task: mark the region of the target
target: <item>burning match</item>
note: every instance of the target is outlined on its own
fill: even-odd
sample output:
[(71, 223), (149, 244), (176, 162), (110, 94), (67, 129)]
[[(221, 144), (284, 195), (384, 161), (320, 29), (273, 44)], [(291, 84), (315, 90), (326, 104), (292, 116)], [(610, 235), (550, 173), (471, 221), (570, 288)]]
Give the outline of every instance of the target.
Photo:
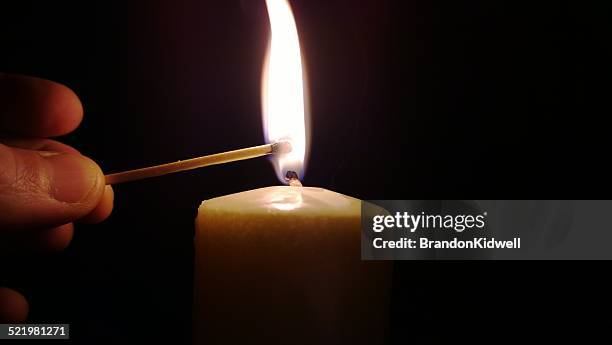
[(274, 143), (220, 153), (169, 163), (143, 168), (105, 175), (107, 185), (115, 184), (164, 175), (181, 171), (190, 170), (208, 166), (249, 159), (263, 156), (271, 154), (282, 154), (292, 152), (292, 144), (288, 141), (279, 141)]

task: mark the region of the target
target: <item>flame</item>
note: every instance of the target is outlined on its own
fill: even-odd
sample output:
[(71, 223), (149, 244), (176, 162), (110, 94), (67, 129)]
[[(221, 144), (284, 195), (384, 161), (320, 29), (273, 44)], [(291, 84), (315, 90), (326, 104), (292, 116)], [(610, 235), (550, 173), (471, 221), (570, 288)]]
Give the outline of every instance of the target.
[(272, 160), (277, 174), (280, 180), (286, 184), (284, 177), (287, 171), (295, 171), (299, 177), (303, 177), (307, 147), (306, 138), (306, 123), (305, 96), (304, 92), (305, 86), (303, 75), (301, 54), (297, 29), (291, 8), (287, 0), (266, 0), (266, 4), (271, 28), (270, 38), (263, 69), (262, 86), (262, 109), (265, 138), (268, 143), (284, 140), (290, 141), (293, 148), (290, 153), (273, 156)]

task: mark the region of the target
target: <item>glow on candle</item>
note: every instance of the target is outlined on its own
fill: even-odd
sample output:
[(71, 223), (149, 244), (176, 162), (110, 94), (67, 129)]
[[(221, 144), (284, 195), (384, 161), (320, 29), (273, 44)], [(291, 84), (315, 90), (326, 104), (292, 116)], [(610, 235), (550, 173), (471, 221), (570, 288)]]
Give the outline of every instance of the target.
[(303, 73), (300, 47), (297, 29), (291, 8), (287, 0), (266, 0), (267, 9), (270, 22), (270, 38), (263, 69), (262, 84), (262, 110), (265, 138), (268, 143), (275, 142), (279, 140), (289, 140), (294, 148), (290, 153), (276, 156), (272, 158), (277, 175), (282, 182), (287, 183), (284, 177), (287, 170), (295, 171), (299, 176), (303, 177), (307, 152), (307, 117), (305, 93), (305, 79)]

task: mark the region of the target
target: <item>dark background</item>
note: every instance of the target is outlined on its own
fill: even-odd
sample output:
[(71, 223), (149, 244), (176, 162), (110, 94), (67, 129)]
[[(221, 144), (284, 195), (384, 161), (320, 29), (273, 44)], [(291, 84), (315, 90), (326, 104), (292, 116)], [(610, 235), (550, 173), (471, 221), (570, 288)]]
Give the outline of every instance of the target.
[[(481, 1), (459, 2), (413, 1), (299, 1), (292, 1), (310, 80), (312, 119), (311, 157), (303, 184), (323, 187), (364, 199), (596, 199), (610, 196), (609, 132), (612, 57), (610, 8), (598, 2), (551, 2)], [(86, 112), (81, 128), (62, 139), (96, 160), (107, 173), (258, 144), (263, 142), (259, 103), (262, 60), (267, 38), (267, 18), (262, 1), (131, 1), (127, 2), (7, 1), (0, 2), (0, 71), (39, 76), (66, 84), (80, 96)], [(30, 301), (30, 322), (71, 323), (72, 338), (84, 343), (109, 342), (150, 343), (157, 340), (186, 344), (190, 343), (193, 254), (193, 222), (200, 200), (279, 183), (269, 163), (262, 158), (117, 186), (114, 214), (103, 225), (78, 225), (73, 244), (62, 254), (0, 262), (0, 283), (22, 291)], [(570, 332), (585, 337), (611, 326), (609, 264), (600, 262), (397, 262), (392, 330), (393, 341), (419, 344), (478, 339), (486, 334), (527, 336), (532, 329), (543, 339), (563, 338)]]

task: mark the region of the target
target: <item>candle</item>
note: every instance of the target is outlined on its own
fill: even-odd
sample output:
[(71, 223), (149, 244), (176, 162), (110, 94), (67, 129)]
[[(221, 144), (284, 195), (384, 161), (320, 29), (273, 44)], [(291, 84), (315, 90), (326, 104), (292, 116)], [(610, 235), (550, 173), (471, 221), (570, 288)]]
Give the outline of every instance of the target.
[(307, 112), (299, 40), (291, 8), (286, 0), (266, 0), (271, 29), (271, 37), (265, 61), (262, 82), (262, 101), (264, 130), (268, 144), (287, 140), (292, 148), (290, 152), (273, 155), (273, 161), (277, 175), (285, 183), (284, 175), (293, 177), (291, 185), (263, 188), (207, 200), (201, 204), (196, 222), (193, 326), (195, 344), (376, 344), (384, 342), (387, 323), (391, 268), (388, 262), (361, 261), (360, 245), (361, 231), (361, 200), (320, 188), (302, 187), (298, 180), (304, 171), (304, 161), (307, 154)]
[(194, 317), (194, 344), (228, 344), (251, 343), (274, 344), (286, 343), (297, 344), (376, 344), (384, 342), (387, 323), (390, 282), (390, 266), (388, 262), (360, 261), (360, 200), (320, 188), (285, 186), (278, 186), (253, 190), (208, 200), (201, 204), (196, 222), (195, 248)]

